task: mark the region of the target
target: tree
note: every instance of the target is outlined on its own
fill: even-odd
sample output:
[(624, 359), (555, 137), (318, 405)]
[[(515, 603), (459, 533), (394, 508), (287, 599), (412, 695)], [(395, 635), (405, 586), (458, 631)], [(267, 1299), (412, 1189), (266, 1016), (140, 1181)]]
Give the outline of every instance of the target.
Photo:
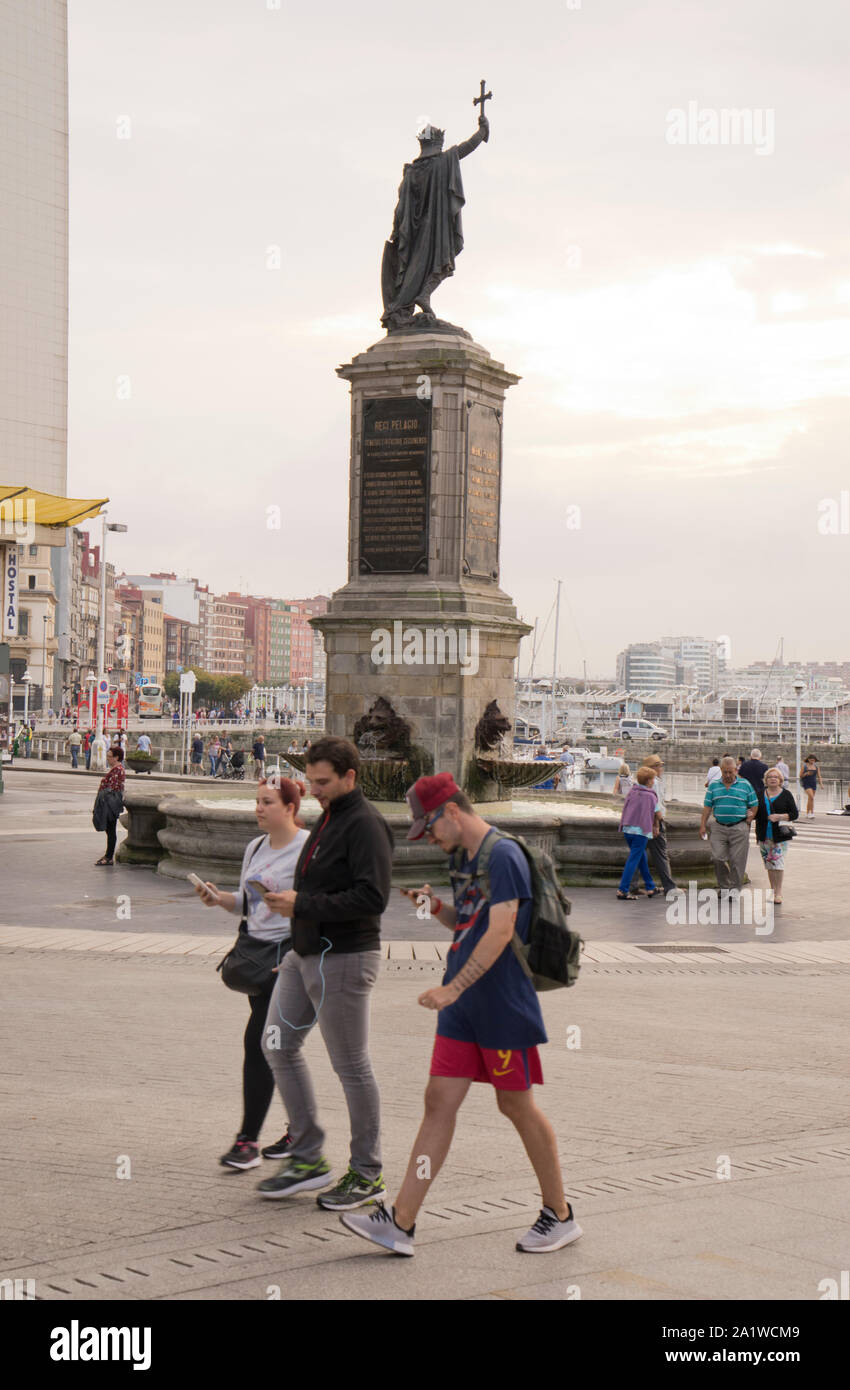
[[(217, 675), (196, 666), (189, 668), (196, 675), (196, 686), (194, 694), (194, 705), (228, 706), (241, 699), (252, 686), (252, 682), (247, 677), (238, 675)], [(167, 696), (172, 700), (179, 697), (179, 672), (168, 672), (164, 683)]]
[(244, 676), (233, 675), (214, 677), (217, 690), (215, 702), (221, 704), (232, 705), (242, 698), (251, 689), (253, 682)]

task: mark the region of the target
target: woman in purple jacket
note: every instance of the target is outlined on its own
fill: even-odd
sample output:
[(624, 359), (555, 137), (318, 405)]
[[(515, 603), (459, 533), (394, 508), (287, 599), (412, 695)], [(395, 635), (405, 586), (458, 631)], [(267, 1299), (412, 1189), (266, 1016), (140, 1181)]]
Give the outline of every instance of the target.
[(623, 901), (635, 901), (637, 896), (628, 891), (636, 870), (641, 872), (646, 888), (646, 896), (651, 897), (658, 891), (650, 875), (647, 853), (647, 844), (653, 833), (656, 814), (657, 798), (653, 788), (655, 774), (653, 768), (644, 766), (637, 770), (637, 785), (630, 788), (624, 804), (619, 827), (624, 835), (629, 851), (629, 855), (622, 873), (617, 898)]

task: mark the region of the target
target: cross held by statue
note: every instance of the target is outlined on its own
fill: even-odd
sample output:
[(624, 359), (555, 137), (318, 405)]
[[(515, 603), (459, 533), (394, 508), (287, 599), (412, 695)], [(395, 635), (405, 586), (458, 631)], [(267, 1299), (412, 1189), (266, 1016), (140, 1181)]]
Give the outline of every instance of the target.
[(480, 118), (485, 118), (485, 103), (488, 99), (492, 99), (492, 92), (485, 91), (486, 83), (483, 78), (480, 83), (480, 95), (473, 99), (473, 105), (480, 105)]

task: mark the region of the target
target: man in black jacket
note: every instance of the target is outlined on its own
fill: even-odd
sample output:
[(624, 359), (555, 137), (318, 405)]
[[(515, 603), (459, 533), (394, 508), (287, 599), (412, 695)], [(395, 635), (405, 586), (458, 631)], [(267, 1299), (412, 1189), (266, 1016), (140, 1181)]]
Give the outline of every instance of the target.
[(368, 1053), (369, 998), (378, 973), (380, 960), (380, 918), (390, 897), (393, 836), (389, 826), (356, 786), (360, 760), (355, 746), (342, 738), (326, 737), (309, 746), (305, 773), (323, 810), (300, 854), (291, 891), (266, 896), (266, 904), (290, 919), (293, 948), (283, 959), (267, 1016), (263, 1048), (288, 1113), (291, 1147), (276, 1176), (259, 1184), (258, 1190), (267, 1198), (284, 1198), (298, 1192), (329, 1187), (334, 1173), (323, 1153), (324, 1133), (319, 1124), (312, 1085), (302, 1050), (305, 1039), (316, 1021), (345, 1093), (351, 1124), (350, 1167), (333, 1189), (317, 1198), (320, 1206), (340, 1212), (365, 1204), (386, 1192), (381, 1170), (379, 1093)]
[(763, 761), (760, 749), (753, 748), (748, 759), (744, 760), (738, 770), (738, 776), (750, 782), (757, 794), (761, 803), (764, 792), (764, 777), (769, 765)]

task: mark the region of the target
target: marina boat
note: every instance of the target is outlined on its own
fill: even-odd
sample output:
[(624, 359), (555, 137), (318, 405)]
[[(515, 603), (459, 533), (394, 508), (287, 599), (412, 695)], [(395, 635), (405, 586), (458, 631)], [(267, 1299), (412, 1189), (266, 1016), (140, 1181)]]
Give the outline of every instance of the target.
[(585, 765), (586, 769), (590, 771), (613, 771), (618, 772), (620, 767), (624, 760), (622, 754), (611, 756), (600, 753), (589, 753)]

